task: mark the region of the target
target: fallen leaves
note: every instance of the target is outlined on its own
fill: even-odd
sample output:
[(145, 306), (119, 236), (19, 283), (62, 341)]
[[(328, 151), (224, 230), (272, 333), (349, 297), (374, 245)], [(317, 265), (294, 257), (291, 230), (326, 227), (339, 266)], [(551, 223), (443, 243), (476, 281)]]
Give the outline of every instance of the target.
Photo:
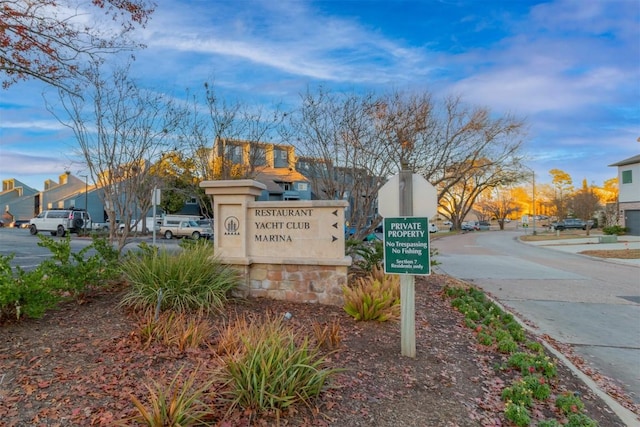
[[(452, 310), (440, 292), (445, 283), (452, 283), (448, 276), (434, 275), (416, 282), (416, 358), (400, 357), (400, 323), (354, 322), (339, 307), (293, 304), (282, 301), (254, 300), (230, 304), (228, 312), (212, 320), (220, 324), (245, 313), (251, 316), (268, 310), (273, 313), (294, 313), (291, 323), (313, 335), (311, 325), (315, 322), (331, 322), (339, 318), (342, 339), (339, 349), (327, 358), (328, 364), (347, 369), (335, 377), (326, 393), (309, 407), (301, 407), (282, 416), (283, 425), (307, 426), (428, 425), (469, 427), (474, 426), (503, 426), (500, 392), (504, 386), (503, 373), (494, 367), (500, 360), (476, 346), (473, 332), (461, 326), (459, 313)], [(142, 398), (147, 394), (144, 385), (150, 380), (170, 377), (183, 366), (187, 375), (198, 365), (213, 372), (221, 363), (208, 346), (181, 352), (154, 343), (145, 349), (136, 335), (136, 322), (124, 312), (114, 309), (119, 295), (107, 293), (72, 309), (48, 313), (43, 320), (3, 326), (0, 342), (0, 367), (0, 414), (7, 427), (26, 425), (109, 426), (133, 414), (130, 395)], [(227, 413), (223, 402), (213, 402), (220, 411), (220, 419), (213, 421), (212, 426), (223, 427), (274, 425), (274, 419), (255, 419), (254, 413), (241, 411)], [(600, 414), (601, 425), (617, 425), (607, 421), (615, 419), (598, 399), (588, 399), (589, 409)], [(567, 378), (573, 388), (577, 383), (575, 379)]]

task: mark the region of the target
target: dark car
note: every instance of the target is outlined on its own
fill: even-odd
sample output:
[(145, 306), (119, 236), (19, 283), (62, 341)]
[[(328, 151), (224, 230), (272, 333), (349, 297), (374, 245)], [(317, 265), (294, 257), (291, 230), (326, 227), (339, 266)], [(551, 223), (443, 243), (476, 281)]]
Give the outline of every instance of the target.
[(573, 218), (569, 218), (562, 220), (552, 224), (552, 228), (556, 230), (560, 230), (560, 231), (568, 229), (579, 229), (586, 230), (587, 224), (583, 221), (579, 219)]

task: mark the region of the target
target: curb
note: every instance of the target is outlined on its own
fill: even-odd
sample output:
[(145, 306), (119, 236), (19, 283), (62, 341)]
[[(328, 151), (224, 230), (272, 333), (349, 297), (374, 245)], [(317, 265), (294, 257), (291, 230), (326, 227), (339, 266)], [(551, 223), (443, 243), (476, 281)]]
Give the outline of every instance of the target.
[(486, 296), (503, 310), (513, 315), (517, 322), (526, 330), (537, 338), (544, 346), (548, 350), (558, 359), (578, 378), (612, 410), (628, 427), (632, 427), (637, 426), (640, 421), (640, 417), (627, 408), (622, 405), (599, 387), (595, 381), (583, 372), (576, 366), (561, 352), (554, 347), (546, 340), (539, 336), (537, 332), (531, 327), (522, 321), (519, 316), (511, 311), (490, 295), (485, 292)]

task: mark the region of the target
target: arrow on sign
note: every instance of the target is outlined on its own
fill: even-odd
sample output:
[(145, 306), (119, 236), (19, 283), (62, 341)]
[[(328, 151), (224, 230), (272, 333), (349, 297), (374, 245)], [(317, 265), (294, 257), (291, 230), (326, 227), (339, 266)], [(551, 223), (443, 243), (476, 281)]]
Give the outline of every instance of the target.
[(337, 222), (332, 225), (332, 226), (337, 229), (338, 227), (338, 223)]
[(332, 236), (332, 242), (336, 242), (334, 241), (338, 240), (338, 238), (334, 236)]
[(338, 216), (338, 210), (335, 210), (332, 212), (334, 216)]

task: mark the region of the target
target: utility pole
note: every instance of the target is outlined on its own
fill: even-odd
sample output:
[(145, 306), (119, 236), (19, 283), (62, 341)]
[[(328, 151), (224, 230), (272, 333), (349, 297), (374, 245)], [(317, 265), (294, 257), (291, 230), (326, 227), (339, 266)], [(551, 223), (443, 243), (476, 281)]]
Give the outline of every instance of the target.
[[(532, 231), (532, 235), (536, 235), (537, 234), (536, 227), (536, 197), (535, 176), (535, 172), (533, 169), (526, 166), (522, 165), (525, 169), (529, 170), (532, 174), (532, 214), (533, 218), (532, 225), (533, 229)], [(525, 233), (526, 235), (526, 231), (525, 229)]]
[(86, 234), (86, 226), (88, 218), (88, 175), (80, 175), (85, 178), (85, 217), (83, 225), (84, 230), (83, 234), (87, 235)]

